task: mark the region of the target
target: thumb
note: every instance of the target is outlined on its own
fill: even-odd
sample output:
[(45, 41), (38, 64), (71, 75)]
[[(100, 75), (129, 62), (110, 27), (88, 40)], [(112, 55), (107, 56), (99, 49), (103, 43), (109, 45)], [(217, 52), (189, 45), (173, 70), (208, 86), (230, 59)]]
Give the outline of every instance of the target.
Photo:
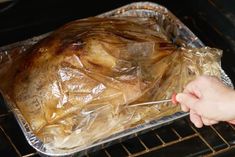
[(179, 93), (176, 95), (176, 100), (181, 104), (186, 106), (191, 109), (195, 110), (196, 108), (195, 104), (196, 106), (196, 104), (199, 100), (198, 98), (191, 94)]

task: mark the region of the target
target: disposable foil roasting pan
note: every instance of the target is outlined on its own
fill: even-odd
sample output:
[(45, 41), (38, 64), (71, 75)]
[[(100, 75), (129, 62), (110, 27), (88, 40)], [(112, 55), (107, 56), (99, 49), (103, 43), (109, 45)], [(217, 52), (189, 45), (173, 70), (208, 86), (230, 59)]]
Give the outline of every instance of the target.
[[(183, 24), (170, 12), (164, 7), (154, 3), (146, 2), (136, 2), (111, 11), (98, 15), (98, 17), (120, 17), (124, 16), (143, 17), (149, 17), (154, 18), (159, 25), (165, 32), (168, 38), (172, 40), (176, 45), (181, 46), (197, 48), (198, 47), (202, 47), (205, 45)], [(137, 133), (148, 131), (150, 129), (159, 127), (167, 124), (175, 120), (183, 117), (187, 115), (187, 113), (179, 112), (169, 116), (164, 117), (160, 119), (154, 120), (144, 124), (134, 127), (113, 135), (105, 139), (101, 139), (98, 141), (88, 146), (81, 148), (74, 148), (62, 153), (60, 152), (48, 152), (44, 145), (34, 134), (18, 108), (12, 103), (5, 98), (8, 106), (10, 108), (18, 122), (28, 142), (33, 148), (37, 150), (40, 155), (45, 156), (81, 156), (91, 151), (94, 151), (102, 148), (124, 139), (129, 138)], [(0, 67), (2, 62), (7, 60), (11, 60), (11, 54), (6, 53), (9, 49), (13, 49), (17, 47), (22, 47), (27, 48), (33, 45), (43, 38), (51, 33), (48, 33), (43, 35), (9, 45), (0, 48)], [(231, 80), (229, 78), (221, 68), (221, 78), (223, 82), (229, 86), (233, 87)], [(22, 49), (22, 53), (25, 51)]]

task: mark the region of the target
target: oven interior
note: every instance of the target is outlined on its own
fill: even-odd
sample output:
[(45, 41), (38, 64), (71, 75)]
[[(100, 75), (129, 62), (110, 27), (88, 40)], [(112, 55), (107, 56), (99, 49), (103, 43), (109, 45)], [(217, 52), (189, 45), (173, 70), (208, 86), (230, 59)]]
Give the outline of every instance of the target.
[[(152, 130), (146, 133), (138, 135), (130, 139), (123, 141), (121, 138), (118, 143), (102, 149), (98, 151), (86, 154), (86, 156), (91, 157), (95, 156), (102, 157), (139, 156), (176, 156), (204, 156), (204, 155), (221, 157), (224, 156), (235, 156), (235, 126), (227, 123), (220, 123), (212, 126), (204, 127), (200, 129), (195, 128), (188, 118), (188, 117), (178, 120), (166, 126)], [(50, 2), (42, 1), (33, 1), (26, 0), (24, 1), (18, 1), (10, 8), (0, 13), (0, 46), (29, 38), (52, 30), (67, 22), (78, 18), (82, 18), (99, 14), (135, 1), (131, 0), (121, 1), (109, 1), (97, 2), (88, 0), (85, 2), (81, 2), (73, 0), (69, 2), (51, 0)], [(201, 0), (193, 1), (181, 0), (180, 2), (165, 0), (152, 1), (163, 5), (169, 9), (174, 14), (198, 36), (206, 45), (219, 48), (224, 51), (222, 59), (222, 67), (235, 84), (235, 1), (211, 0)], [(9, 111), (1, 98), (0, 103), (0, 156), (9, 156), (34, 157), (39, 156), (34, 149), (31, 148), (25, 139), (11, 111)], [(89, 9), (91, 5), (95, 5), (97, 9)], [(80, 8), (88, 8), (84, 13)]]

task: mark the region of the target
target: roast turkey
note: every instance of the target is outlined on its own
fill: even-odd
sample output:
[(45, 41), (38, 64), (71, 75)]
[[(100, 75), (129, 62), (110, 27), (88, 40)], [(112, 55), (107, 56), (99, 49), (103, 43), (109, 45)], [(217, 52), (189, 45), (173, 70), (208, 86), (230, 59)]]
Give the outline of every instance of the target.
[(91, 18), (74, 21), (65, 25), (29, 49), (25, 55), (21, 57), (18, 68), (12, 76), (13, 80), (10, 90), (5, 90), (9, 97), (18, 107), (29, 124), (34, 133), (49, 147), (56, 149), (62, 148), (65, 149), (88, 145), (100, 139), (105, 138), (113, 134), (138, 125), (180, 111), (179, 107), (169, 103), (154, 106), (136, 107), (129, 108), (128, 106), (136, 103), (169, 98), (173, 92), (180, 92), (187, 83), (198, 75), (204, 74), (213, 75), (220, 77), (219, 62), (221, 54), (220, 50), (209, 48), (202, 48), (196, 49), (179, 47), (175, 45), (164, 35), (164, 31), (157, 25), (153, 19), (143, 18), (130, 18)]

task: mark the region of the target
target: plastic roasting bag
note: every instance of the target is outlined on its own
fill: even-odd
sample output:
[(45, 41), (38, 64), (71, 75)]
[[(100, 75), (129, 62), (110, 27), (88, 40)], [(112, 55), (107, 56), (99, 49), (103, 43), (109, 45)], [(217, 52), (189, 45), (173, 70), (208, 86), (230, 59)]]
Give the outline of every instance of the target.
[(220, 78), (220, 58), (222, 54), (220, 50), (206, 47), (202, 48), (195, 48), (177, 47), (165, 36), (163, 32), (153, 20), (148, 18), (91, 18), (74, 21), (62, 27), (38, 43), (32, 46), (23, 46), (1, 53), (0, 76), (0, 87), (4, 97), (8, 97), (10, 101), (17, 105), (34, 132), (45, 144), (50, 150), (69, 149), (76, 147), (84, 147), (94, 142), (124, 130), (174, 113), (180, 111), (180, 107), (169, 103), (154, 106), (138, 107), (129, 108), (126, 106), (137, 103), (170, 98), (173, 92), (180, 92), (186, 84), (197, 76), (202, 74), (213, 75)]

